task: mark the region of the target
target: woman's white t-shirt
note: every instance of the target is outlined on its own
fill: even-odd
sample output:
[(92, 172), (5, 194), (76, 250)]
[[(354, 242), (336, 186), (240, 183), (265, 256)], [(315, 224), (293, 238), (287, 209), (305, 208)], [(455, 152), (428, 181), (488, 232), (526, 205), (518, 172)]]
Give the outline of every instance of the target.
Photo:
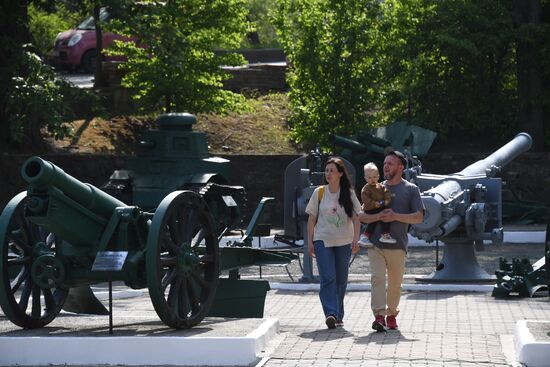
[[(352, 218), (348, 217), (344, 209), (338, 202), (340, 191), (334, 193), (330, 193), (328, 185), (325, 185), (322, 199), (320, 203), (318, 199), (319, 191), (319, 186), (315, 189), (306, 208), (306, 214), (317, 217), (317, 222), (314, 229), (313, 241), (322, 240), (326, 247), (341, 246), (349, 244), (353, 241), (354, 234), (354, 230)], [(355, 215), (359, 214), (361, 210), (361, 205), (356, 195), (352, 190), (351, 197), (353, 207), (353, 211)]]

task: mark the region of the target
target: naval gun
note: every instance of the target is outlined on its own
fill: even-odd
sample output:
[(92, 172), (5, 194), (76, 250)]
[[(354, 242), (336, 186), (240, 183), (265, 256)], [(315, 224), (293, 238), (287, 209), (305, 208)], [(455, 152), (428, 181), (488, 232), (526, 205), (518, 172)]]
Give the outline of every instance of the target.
[(494, 244), (501, 244), (503, 240), (502, 217), (502, 183), (500, 178), (495, 177), (506, 165), (532, 146), (532, 138), (526, 133), (519, 133), (515, 138), (487, 157), (468, 166), (461, 171), (450, 175), (420, 174), (413, 180), (419, 188), (425, 209), (423, 223), (412, 225), (409, 232), (413, 237), (430, 242), (441, 240), (445, 245), (443, 259), (433, 273), (417, 280), (437, 282), (456, 282), (460, 281), (473, 282), (491, 281), (495, 278), (481, 268), (475, 256), (475, 249), (481, 250), (485, 241), (490, 241)]
[[(233, 308), (243, 317), (260, 317), (263, 312), (263, 301), (252, 310), (243, 310), (250, 306), (235, 294), (257, 294), (259, 290), (267, 291), (270, 285), (264, 281), (242, 280), (230, 274), (242, 267), (261, 264), (286, 264), (296, 256), (287, 252), (256, 249), (239, 241), (220, 248), (213, 216), (205, 200), (196, 192), (189, 190), (173, 191), (163, 198), (154, 212), (143, 211), (138, 206), (130, 206), (89, 184), (83, 183), (53, 164), (38, 157), (32, 157), (24, 162), (21, 171), (24, 180), (29, 184), (28, 189), (11, 199), (0, 216), (0, 305), (9, 321), (23, 328), (40, 328), (54, 320), (63, 307), (70, 290), (108, 281), (120, 281), (132, 289), (147, 288), (154, 308), (161, 320), (172, 328), (187, 328), (197, 325), (206, 315), (215, 316), (235, 315)], [(229, 278), (219, 278), (222, 271), (230, 272)], [(218, 301), (219, 293), (232, 295)], [(250, 223), (249, 236), (254, 230), (254, 223)]]

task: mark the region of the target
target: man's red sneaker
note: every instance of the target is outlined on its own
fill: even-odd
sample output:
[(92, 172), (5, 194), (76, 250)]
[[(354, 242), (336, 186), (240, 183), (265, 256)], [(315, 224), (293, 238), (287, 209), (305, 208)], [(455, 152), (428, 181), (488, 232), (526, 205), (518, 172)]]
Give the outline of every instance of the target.
[(372, 324), (372, 329), (376, 330), (378, 332), (382, 332), (386, 331), (386, 322), (383, 315), (377, 315), (376, 317), (375, 315), (375, 319)]
[(387, 316), (386, 318), (386, 322), (388, 329), (393, 330), (399, 329), (396, 321), (396, 317), (394, 316)]

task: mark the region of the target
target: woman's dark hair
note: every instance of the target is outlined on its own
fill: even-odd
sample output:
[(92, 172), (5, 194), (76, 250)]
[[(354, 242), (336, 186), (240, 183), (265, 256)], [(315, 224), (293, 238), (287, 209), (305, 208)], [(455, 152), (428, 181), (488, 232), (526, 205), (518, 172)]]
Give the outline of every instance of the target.
[(353, 205), (351, 197), (352, 190), (354, 190), (351, 185), (351, 181), (350, 177), (343, 160), (337, 157), (331, 157), (326, 161), (325, 167), (329, 164), (334, 164), (339, 172), (344, 174), (340, 178), (340, 193), (338, 201), (339, 203), (344, 209), (347, 215), (351, 218), (353, 214)]

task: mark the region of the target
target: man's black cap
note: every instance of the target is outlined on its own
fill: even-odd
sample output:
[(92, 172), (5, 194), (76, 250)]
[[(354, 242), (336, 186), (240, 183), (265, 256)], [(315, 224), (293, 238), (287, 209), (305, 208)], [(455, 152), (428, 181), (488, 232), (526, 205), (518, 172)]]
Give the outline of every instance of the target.
[(391, 150), (387, 152), (386, 156), (391, 155), (398, 157), (402, 163), (405, 168), (407, 167), (407, 159), (404, 154), (399, 151), (395, 150)]

